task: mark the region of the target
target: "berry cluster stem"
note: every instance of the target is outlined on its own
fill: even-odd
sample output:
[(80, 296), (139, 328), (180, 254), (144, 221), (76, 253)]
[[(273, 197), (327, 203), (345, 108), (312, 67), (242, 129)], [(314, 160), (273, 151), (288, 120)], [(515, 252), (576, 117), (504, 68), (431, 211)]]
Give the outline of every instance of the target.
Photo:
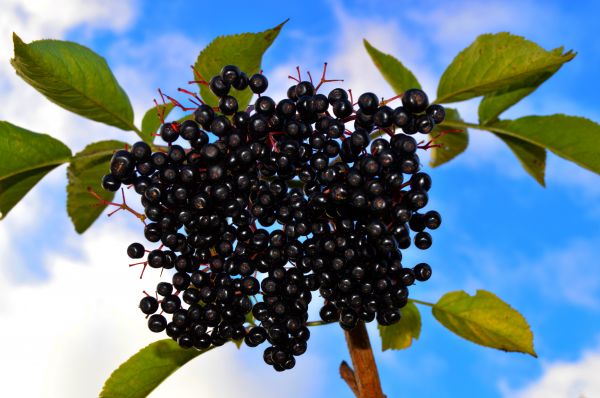
[(377, 367), (371, 346), (367, 330), (363, 321), (360, 321), (355, 328), (350, 331), (345, 331), (346, 340), (354, 369), (351, 369), (344, 361), (340, 366), (340, 374), (347, 383), (357, 398), (386, 398), (382, 390)]

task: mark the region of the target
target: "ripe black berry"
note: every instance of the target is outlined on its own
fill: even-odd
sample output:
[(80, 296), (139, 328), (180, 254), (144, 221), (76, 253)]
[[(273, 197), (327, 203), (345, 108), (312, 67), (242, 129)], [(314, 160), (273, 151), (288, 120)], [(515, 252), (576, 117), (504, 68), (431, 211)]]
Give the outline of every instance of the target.
[(128, 246), (127, 251), (128, 256), (133, 259), (138, 259), (143, 257), (145, 253), (145, 251), (144, 246), (140, 243), (133, 243)]
[(249, 86), (253, 93), (257, 94), (261, 94), (266, 91), (266, 90), (268, 86), (268, 81), (266, 77), (264, 75), (260, 74), (254, 74), (249, 80)]
[(402, 98), (402, 103), (404, 108), (410, 112), (415, 113), (419, 113), (425, 111), (429, 103), (428, 97), (422, 90), (418, 89), (409, 89), (404, 92)]

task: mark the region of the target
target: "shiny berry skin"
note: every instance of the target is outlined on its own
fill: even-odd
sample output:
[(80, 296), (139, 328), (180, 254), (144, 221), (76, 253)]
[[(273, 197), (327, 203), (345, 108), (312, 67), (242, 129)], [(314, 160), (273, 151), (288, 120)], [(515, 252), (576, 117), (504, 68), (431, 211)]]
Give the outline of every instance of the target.
[(266, 91), (266, 90), (268, 86), (268, 81), (266, 77), (264, 75), (260, 74), (254, 74), (249, 80), (249, 86), (252, 92), (256, 94), (261, 94)]
[(307, 81), (303, 81), (299, 83), (298, 83), (295, 88), (295, 94), (297, 98), (299, 98), (305, 96), (310, 96), (314, 95), (315, 91), (313, 84)]
[(330, 105), (332, 105), (336, 102), (340, 100), (348, 100), (348, 96), (347, 91), (341, 88), (336, 88), (332, 90), (331, 90), (329, 94), (328, 95), (328, 101)]
[(434, 124), (433, 120), (427, 115), (421, 115), (417, 118), (416, 123), (418, 132), (419, 132), (423, 134), (428, 134), (433, 130)]
[(412, 117), (410, 113), (406, 109), (402, 107), (397, 107), (399, 108), (394, 109), (392, 118), (394, 123), (397, 127), (402, 128), (408, 125)]
[(419, 232), (415, 235), (414, 240), (414, 242), (416, 247), (422, 250), (425, 250), (432, 246), (432, 239), (431, 235), (427, 232)]
[(352, 105), (349, 100), (337, 100), (333, 105), (333, 112), (337, 118), (345, 118), (351, 115), (353, 111), (353, 109)]
[(146, 143), (142, 141), (141, 141), (134, 143), (131, 149), (131, 153), (133, 157), (136, 161), (142, 161), (146, 160), (150, 158), (152, 152), (150, 146)]
[(212, 78), (209, 83), (209, 87), (212, 92), (218, 97), (222, 97), (226, 96), (229, 92), (230, 88), (230, 84), (224, 81), (224, 80), (221, 76), (217, 75)]
[(428, 96), (423, 91), (419, 89), (414, 88), (405, 91), (402, 96), (402, 103), (404, 108), (408, 111), (412, 113), (420, 113), (426, 110), (429, 104)]
[(441, 224), (441, 215), (436, 211), (432, 210), (427, 212), (426, 212), (424, 216), (424, 223), (427, 228), (431, 230), (434, 230), (438, 228)]
[(238, 108), (238, 102), (236, 98), (232, 96), (228, 95), (224, 95), (226, 96), (221, 97), (218, 105), (221, 112), (225, 115), (232, 115), (237, 112)]
[(426, 281), (430, 278), (432, 274), (432, 270), (430, 266), (428, 264), (424, 263), (419, 263), (414, 267), (413, 272), (415, 276), (415, 279), (422, 282)]
[(101, 185), (103, 189), (112, 192), (116, 192), (121, 186), (121, 182), (111, 174), (107, 174), (103, 176), (102, 180)]
[(233, 65), (225, 65), (221, 70), (219, 74), (224, 82), (227, 84), (232, 84), (238, 80), (240, 76), (241, 72), (239, 68), (237, 66)]
[(326, 322), (333, 322), (338, 320), (340, 315), (339, 311), (336, 306), (335, 306), (331, 304), (327, 304), (321, 308), (320, 313), (319, 313), (322, 320)]
[(446, 114), (444, 107), (440, 105), (436, 104), (432, 104), (427, 108), (426, 112), (429, 117), (431, 117), (435, 124), (439, 124), (443, 122), (445, 118)]
[(387, 106), (383, 106), (376, 111), (374, 115), (374, 123), (377, 127), (386, 128), (391, 126), (393, 122), (393, 110)]
[(245, 90), (248, 87), (249, 83), (249, 79), (247, 75), (243, 72), (241, 72), (237, 80), (232, 83), (233, 88), (234, 88), (239, 91)]
[(110, 164), (110, 171), (113, 176), (114, 177), (119, 180), (122, 180), (128, 177), (134, 170), (135, 166), (135, 162), (132, 156), (129, 151), (123, 150), (119, 150), (114, 153), (111, 159)]
[(359, 96), (358, 101), (358, 106), (365, 114), (370, 115), (374, 115), (377, 111), (379, 107), (380, 102), (378, 97), (373, 93), (367, 92), (369, 93), (364, 93)]
[(143, 257), (145, 253), (145, 251), (144, 246), (140, 243), (133, 243), (128, 246), (127, 251), (128, 256), (133, 259), (138, 259)]
[(179, 138), (179, 134), (175, 124), (168, 122), (170, 123), (165, 123), (161, 126), (160, 131), (160, 136), (162, 140), (168, 143), (174, 142), (175, 141)]
[(149, 330), (155, 333), (159, 333), (165, 330), (167, 325), (167, 321), (164, 316), (157, 314), (153, 314), (155, 315), (151, 315), (148, 319), (148, 326)]
[(145, 296), (147, 297), (142, 298), (140, 302), (139, 307), (143, 313), (148, 315), (151, 314), (155, 313), (158, 309), (158, 302), (155, 298), (150, 296)]
[(194, 112), (194, 117), (195, 121), (203, 127), (206, 128), (210, 125), (215, 115), (214, 110), (210, 106), (203, 104), (198, 107)]

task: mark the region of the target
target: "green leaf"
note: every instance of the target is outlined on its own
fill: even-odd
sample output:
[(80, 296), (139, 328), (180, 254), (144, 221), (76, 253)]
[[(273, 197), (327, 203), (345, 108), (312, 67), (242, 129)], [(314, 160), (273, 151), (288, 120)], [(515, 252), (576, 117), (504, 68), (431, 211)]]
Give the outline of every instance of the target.
[(100, 398), (141, 398), (145, 397), (170, 375), (191, 360), (201, 354), (210, 350), (214, 347), (205, 350), (183, 349), (172, 339), (164, 339), (153, 343), (147, 346), (130, 358), (114, 371), (106, 382), (100, 394)]
[(399, 322), (390, 326), (386, 326), (378, 325), (379, 332), (381, 337), (382, 345), (382, 351), (385, 351), (389, 349), (398, 350), (406, 349), (411, 346), (413, 339), (419, 339), (421, 328), (421, 318), (420, 313), (415, 304), (409, 302), (401, 311), (402, 316)]
[(441, 324), (456, 334), (474, 343), (509, 352), (521, 352), (537, 357), (533, 345), (533, 335), (527, 322), (522, 315), (492, 293), (484, 290), (478, 290), (475, 296), (471, 296), (463, 291), (456, 291), (445, 294), (432, 308), (433, 315)]
[(440, 147), (433, 147), (430, 149), (431, 153), (430, 164), (432, 167), (436, 167), (451, 160), (467, 149), (469, 137), (467, 128), (462, 128), (458, 129), (447, 126), (446, 122), (454, 121), (459, 122), (463, 121), (457, 109), (445, 107), (446, 115), (445, 122), (435, 126), (434, 131), (429, 135), (429, 139), (435, 139), (434, 144), (441, 145)]
[[(204, 79), (208, 80), (219, 73), (222, 67), (229, 64), (235, 65), (250, 76), (259, 72), (263, 55), (276, 38), (287, 20), (271, 29), (257, 33), (250, 33), (222, 36), (216, 38), (200, 53), (195, 64), (195, 69)], [(239, 109), (244, 110), (252, 97), (252, 93), (249, 89), (238, 91), (232, 88), (230, 94), (238, 100)], [(206, 85), (199, 84), (201, 98), (212, 107), (218, 105), (218, 99)]]
[(517, 138), (537, 146), (546, 148), (558, 155), (596, 173), (600, 173), (600, 125), (586, 118), (557, 114), (548, 116), (528, 116), (513, 120), (502, 120), (491, 125), (489, 129), (498, 134)]
[(171, 103), (167, 103), (158, 105), (159, 110), (157, 110), (156, 106), (149, 109), (145, 114), (142, 120), (141, 131), (140, 137), (146, 142), (150, 144), (155, 140), (153, 134), (155, 134), (161, 125), (161, 120), (158, 114), (159, 111), (164, 113), (162, 118), (166, 118), (175, 106)]
[(383, 53), (374, 47), (365, 39), (362, 40), (367, 51), (375, 65), (379, 70), (385, 79), (392, 87), (395, 93), (399, 94), (410, 88), (421, 88), (421, 86), (412, 72), (407, 68), (397, 59), (391, 55)]
[(68, 181), (67, 188), (67, 211), (78, 233), (82, 233), (89, 228), (107, 206), (97, 206), (99, 201), (88, 192), (88, 187), (92, 188), (96, 193), (108, 201), (112, 201), (114, 194), (101, 188), (101, 179), (109, 170), (109, 162), (114, 152), (125, 147), (126, 143), (118, 141), (102, 141), (88, 145), (71, 159), (67, 172)]
[(104, 58), (100, 56), (88, 48), (69, 41), (47, 40), (36, 41), (26, 44), (17, 35), (13, 33), (14, 49), (14, 58), (10, 60), (17, 73), (22, 78), (51, 101), (68, 110), (92, 120), (100, 122), (126, 130), (132, 130), (139, 132), (133, 123), (133, 109), (127, 96), (116, 80)]
[(17, 126), (5, 121), (0, 121), (0, 152), (2, 156), (0, 163), (0, 219), (4, 218), (11, 209), (25, 196), (27, 192), (49, 172), (56, 167), (68, 161), (71, 156), (71, 150), (61, 142), (45, 134), (35, 133)]
[(545, 148), (538, 146), (514, 137), (496, 134), (503, 142), (505, 142), (519, 160), (524, 169), (541, 185), (545, 187), (545, 180), (544, 180), (546, 160), (546, 152)]
[(480, 124), (487, 124), (496, 121), (500, 114), (534, 91), (543, 83), (560, 69), (564, 63), (568, 62), (575, 57), (574, 53), (563, 54), (563, 48), (561, 47), (548, 52), (538, 46), (538, 51), (531, 53), (532, 57), (545, 58), (549, 61), (556, 60), (556, 62), (551, 62), (546, 69), (539, 70), (537, 74), (532, 76), (530, 80), (526, 81), (522, 87), (512, 88), (501, 90), (483, 97), (478, 109)]
[[(535, 43), (521, 37), (502, 32), (502, 33), (481, 35), (468, 47), (458, 54), (442, 75), (438, 88), (438, 98), (436, 102), (445, 103), (461, 101), (487, 94), (499, 92), (506, 92), (525, 87), (531, 87), (541, 83), (543, 77), (575, 56), (574, 52), (560, 53), (553, 51), (546, 51)], [(501, 112), (503, 107), (509, 106), (520, 98), (513, 97), (500, 100), (486, 111), (484, 119), (487, 119), (497, 112)]]

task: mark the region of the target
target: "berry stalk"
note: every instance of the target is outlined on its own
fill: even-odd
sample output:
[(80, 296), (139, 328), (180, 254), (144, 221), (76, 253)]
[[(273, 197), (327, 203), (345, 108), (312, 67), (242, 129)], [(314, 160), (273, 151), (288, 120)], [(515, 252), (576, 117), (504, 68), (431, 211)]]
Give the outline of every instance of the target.
[[(340, 373), (358, 398), (386, 398), (382, 390), (377, 367), (374, 357), (369, 338), (364, 322), (360, 321), (353, 330), (345, 331), (346, 339), (354, 370), (348, 369), (348, 365), (344, 362), (340, 365)], [(353, 372), (355, 384), (351, 382), (349, 377)]]

